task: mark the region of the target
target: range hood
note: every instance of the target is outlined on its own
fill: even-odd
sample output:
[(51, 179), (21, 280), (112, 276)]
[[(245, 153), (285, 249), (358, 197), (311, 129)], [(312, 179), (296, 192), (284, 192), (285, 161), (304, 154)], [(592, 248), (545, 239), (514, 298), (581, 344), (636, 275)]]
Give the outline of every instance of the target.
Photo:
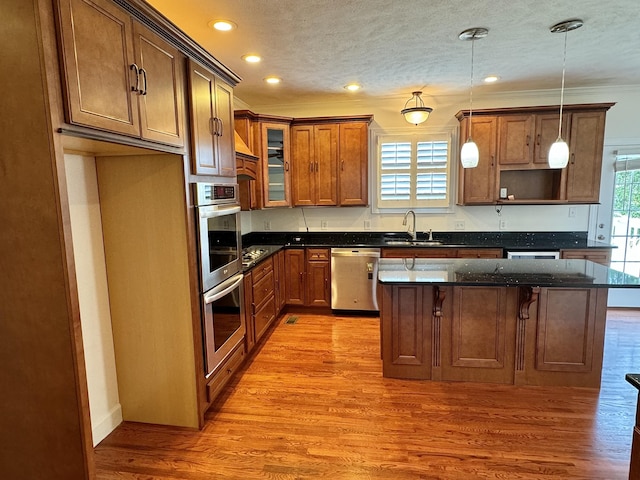
[(257, 165), (258, 157), (252, 153), (252, 152), (237, 132), (234, 131), (236, 159), (237, 177), (239, 181), (246, 180), (256, 180)]

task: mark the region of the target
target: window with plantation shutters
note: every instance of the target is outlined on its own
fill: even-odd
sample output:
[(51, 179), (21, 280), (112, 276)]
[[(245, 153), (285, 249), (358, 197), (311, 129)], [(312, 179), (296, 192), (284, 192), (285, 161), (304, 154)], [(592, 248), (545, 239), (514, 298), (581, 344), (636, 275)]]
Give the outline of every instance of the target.
[(394, 136), (379, 136), (378, 188), (377, 207), (381, 209), (390, 208), (427, 208), (448, 207), (450, 203), (450, 170), (449, 147), (450, 143), (448, 135), (436, 136)]

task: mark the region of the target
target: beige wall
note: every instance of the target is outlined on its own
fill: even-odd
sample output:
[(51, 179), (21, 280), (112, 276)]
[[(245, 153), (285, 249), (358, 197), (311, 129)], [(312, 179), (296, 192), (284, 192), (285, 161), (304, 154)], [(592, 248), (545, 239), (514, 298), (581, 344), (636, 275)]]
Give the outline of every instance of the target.
[(83, 341), (84, 346), (93, 440), (95, 446), (110, 433), (122, 420), (122, 411), (119, 403), (110, 312), (100, 209), (96, 176), (95, 159), (91, 157), (65, 154), (65, 164), (77, 282)]

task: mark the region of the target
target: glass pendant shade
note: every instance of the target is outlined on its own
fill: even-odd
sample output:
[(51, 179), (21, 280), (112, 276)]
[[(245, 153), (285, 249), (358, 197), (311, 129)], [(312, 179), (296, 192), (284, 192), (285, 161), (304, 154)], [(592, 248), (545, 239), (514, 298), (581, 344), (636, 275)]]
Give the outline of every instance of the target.
[(559, 137), (551, 146), (548, 155), (548, 163), (550, 168), (555, 169), (559, 169), (567, 167), (569, 156), (569, 148), (566, 142)]
[[(418, 91), (412, 93), (412, 98), (407, 101), (404, 109), (401, 110), (401, 114), (404, 116), (406, 121), (415, 125), (425, 122), (428, 118), (433, 109), (424, 105), (421, 95), (422, 92)], [(413, 100), (415, 100), (414, 106), (409, 107), (409, 103)]]
[(475, 142), (469, 138), (463, 145), (461, 149), (460, 157), (461, 163), (463, 168), (473, 168), (477, 167), (479, 160), (479, 151), (477, 146)]

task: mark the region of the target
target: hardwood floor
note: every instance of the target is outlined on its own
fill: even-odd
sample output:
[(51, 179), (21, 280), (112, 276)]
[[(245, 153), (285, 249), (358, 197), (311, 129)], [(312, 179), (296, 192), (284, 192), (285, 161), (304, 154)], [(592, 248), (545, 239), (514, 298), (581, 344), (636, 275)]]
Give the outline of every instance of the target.
[(601, 390), (430, 382), (382, 379), (377, 317), (333, 317), (299, 314), (296, 324), (287, 324), (282, 317), (260, 349), (209, 413), (203, 432), (153, 425), (124, 423), (96, 448), (97, 478), (102, 480), (145, 479), (394, 479), (627, 479), (637, 391), (624, 381), (624, 373), (640, 371), (640, 311), (609, 310), (602, 386)]

